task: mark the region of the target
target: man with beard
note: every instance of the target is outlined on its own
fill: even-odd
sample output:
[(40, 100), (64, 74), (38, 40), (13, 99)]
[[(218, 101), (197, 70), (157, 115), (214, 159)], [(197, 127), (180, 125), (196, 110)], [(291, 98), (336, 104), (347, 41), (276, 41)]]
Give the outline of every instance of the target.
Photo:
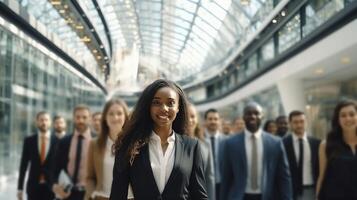
[[(56, 154), (54, 177), (55, 183), (52, 188), (58, 198), (62, 199), (73, 200), (83, 200), (85, 192), (84, 188), (85, 184), (86, 166), (86, 159), (90, 141), (91, 139), (91, 132), (89, 127), (91, 119), (90, 111), (88, 107), (84, 105), (79, 105), (75, 107), (73, 114), (74, 126), (74, 130), (73, 134), (66, 136), (59, 142), (58, 147)], [(71, 179), (73, 184), (73, 188), (69, 191), (65, 191), (65, 189), (62, 185), (58, 184), (58, 179), (61, 172), (66, 172)]]
[(54, 128), (55, 136), (59, 139), (63, 138), (65, 136), (66, 132), (66, 128), (67, 128), (65, 119), (61, 116), (58, 115), (54, 117)]
[(42, 111), (37, 114), (36, 119), (36, 125), (39, 133), (33, 135), (26, 138), (24, 142), (23, 149), (20, 166), (18, 185), (18, 196), (17, 194), (19, 200), (23, 199), (23, 185), (27, 169), (30, 163), (30, 166), (27, 184), (27, 196), (29, 200), (53, 200), (53, 194), (51, 190), (52, 180), (53, 182), (52, 173), (53, 167), (52, 163), (55, 151), (57, 140), (53, 135), (52, 137), (49, 130), (51, 125), (51, 121), (50, 116), (47, 112)]
[(288, 120), (286, 116), (284, 115), (280, 115), (282, 116), (278, 116), (276, 119), (277, 130), (276, 135), (282, 137), (284, 137), (288, 131)]
[(287, 153), (292, 180), (294, 196), (294, 199), (299, 200), (311, 199), (315, 199), (315, 188), (317, 180), (319, 173), (319, 158), (318, 154), (319, 152), (320, 140), (309, 136), (306, 131), (307, 127), (307, 120), (305, 115), (302, 111), (294, 110), (289, 115), (289, 122), (292, 134), (290, 134), (283, 138), (283, 142)]
[(244, 133), (235, 135), (225, 141), (222, 157), (222, 179), (221, 184), (220, 199), (229, 200), (292, 200), (292, 189), (291, 180), (288, 163), (285, 151), (281, 140), (274, 136), (261, 130), (262, 110), (261, 106), (254, 102), (250, 102), (244, 109), (244, 114), (243, 118), (245, 122), (246, 126)]

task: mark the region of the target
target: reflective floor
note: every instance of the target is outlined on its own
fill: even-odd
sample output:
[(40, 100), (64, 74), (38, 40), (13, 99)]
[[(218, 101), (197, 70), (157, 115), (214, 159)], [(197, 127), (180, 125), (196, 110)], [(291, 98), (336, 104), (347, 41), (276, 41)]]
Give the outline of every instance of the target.
[(17, 176), (13, 175), (9, 176), (4, 176), (0, 177), (0, 200), (16, 200), (16, 194)]

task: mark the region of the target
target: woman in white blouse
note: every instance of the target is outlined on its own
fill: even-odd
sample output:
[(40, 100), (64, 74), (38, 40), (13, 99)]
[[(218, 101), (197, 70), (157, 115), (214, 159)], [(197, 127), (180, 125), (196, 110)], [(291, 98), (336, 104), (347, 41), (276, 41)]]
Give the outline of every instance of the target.
[(115, 145), (116, 155), (113, 173), (113, 181), (110, 200), (126, 200), (129, 183), (131, 186), (135, 200), (187, 200), (191, 199), (198, 200), (207, 200), (207, 196), (205, 185), (202, 156), (198, 141), (185, 135), (187, 124), (187, 100), (181, 88), (176, 84), (167, 80), (157, 80), (148, 86), (142, 93), (127, 124), (124, 126), (123, 133), (118, 139)]
[[(111, 189), (112, 179), (112, 175), (114, 163), (114, 156), (112, 152), (112, 147), (114, 142), (121, 133), (123, 125), (128, 118), (128, 110), (127, 106), (125, 102), (119, 99), (112, 99), (106, 103), (104, 107), (103, 112), (101, 123), (101, 131), (97, 139), (92, 140), (89, 148), (88, 155), (86, 185), (86, 192), (85, 199), (104, 200), (109, 199)], [(133, 198), (130, 190), (128, 194), (128, 199)]]

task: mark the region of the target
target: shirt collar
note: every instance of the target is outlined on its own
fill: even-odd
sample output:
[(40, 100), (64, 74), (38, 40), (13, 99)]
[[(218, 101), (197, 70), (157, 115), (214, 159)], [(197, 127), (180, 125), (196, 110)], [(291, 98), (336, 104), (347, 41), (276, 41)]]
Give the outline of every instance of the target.
[[(156, 134), (153, 130), (150, 137), (150, 140), (152, 140), (156, 142), (160, 142), (161, 144), (161, 139), (158, 134)], [(167, 140), (170, 144), (170, 142), (174, 142), (175, 140), (175, 134), (176, 134), (173, 130), (171, 134), (168, 138)]]
[(253, 135), (256, 139), (260, 139), (262, 134), (261, 128), (260, 130), (259, 128), (254, 134), (248, 130), (246, 128), (245, 130), (245, 138), (248, 139), (250, 139)]
[(87, 128), (87, 129), (84, 133), (80, 134), (76, 129), (74, 132), (74, 136), (77, 137), (80, 135), (81, 135), (86, 139), (91, 139), (91, 133), (89, 128)]
[(216, 132), (211, 132), (207, 130), (209, 129), (205, 129), (205, 133), (206, 137), (210, 137), (209, 138), (211, 137), (218, 138), (220, 134), (221, 133), (217, 130)]
[[(50, 138), (50, 131), (48, 131), (44, 134), (45, 138), (47, 139)], [(43, 134), (40, 132), (38, 132), (38, 134), (40, 137), (43, 136)]]
[[(297, 137), (295, 133), (292, 133), (293, 141), (298, 142), (300, 138), (298, 136)], [(307, 141), (307, 134), (305, 131), (304, 134), (302, 138), (304, 141)]]
[(113, 139), (110, 139), (109, 135), (107, 138), (107, 143), (106, 141), (107, 146), (108, 146), (112, 147), (114, 143), (112, 140)]

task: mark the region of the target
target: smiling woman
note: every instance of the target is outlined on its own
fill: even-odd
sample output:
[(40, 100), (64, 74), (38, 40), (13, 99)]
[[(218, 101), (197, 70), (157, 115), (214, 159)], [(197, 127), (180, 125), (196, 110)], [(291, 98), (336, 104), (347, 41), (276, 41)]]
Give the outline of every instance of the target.
[(116, 155), (113, 174), (113, 181), (110, 199), (115, 200), (127, 200), (128, 185), (131, 185), (135, 200), (146, 199), (163, 199), (178, 200), (193, 199), (198, 200), (207, 199), (203, 169), (203, 163), (200, 148), (197, 140), (185, 136), (187, 123), (187, 100), (181, 88), (173, 82), (165, 80), (157, 80), (151, 84), (144, 90), (135, 107), (131, 117), (128, 122), (124, 127), (123, 132), (117, 140), (115, 145)]

